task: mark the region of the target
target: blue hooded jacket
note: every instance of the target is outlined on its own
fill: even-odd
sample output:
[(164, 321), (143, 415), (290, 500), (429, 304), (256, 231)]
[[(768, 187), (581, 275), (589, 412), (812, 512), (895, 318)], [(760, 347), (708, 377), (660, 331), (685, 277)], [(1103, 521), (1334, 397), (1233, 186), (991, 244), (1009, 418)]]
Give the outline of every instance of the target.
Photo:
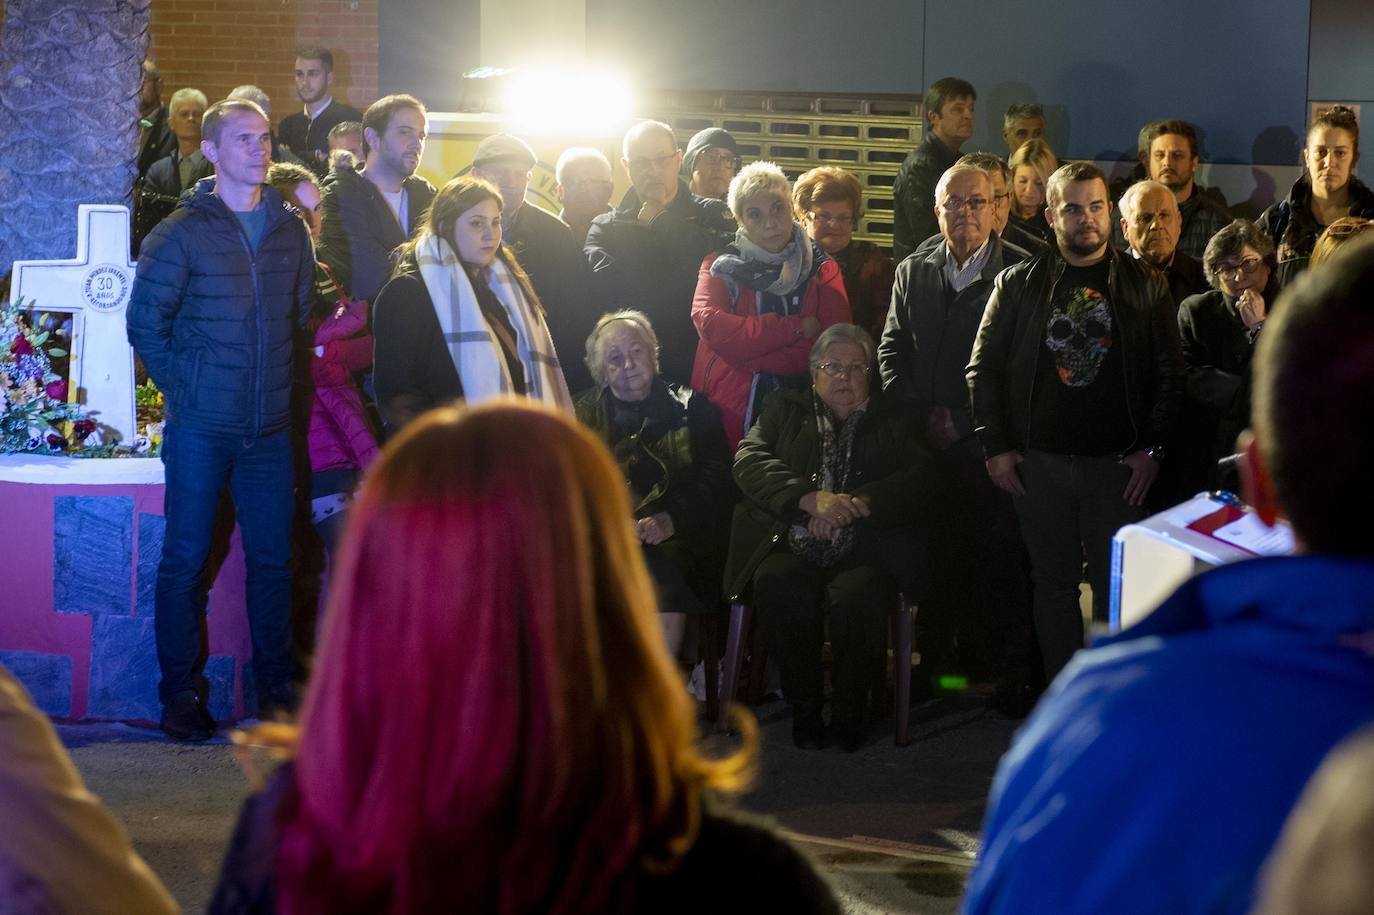
[(215, 177), (203, 179), (184, 193), (176, 210), (153, 230), (142, 245), (126, 319), (128, 337), (165, 399), (167, 422), (206, 432), (251, 437), (270, 435), (289, 427), (293, 352), (299, 344), (298, 333), (308, 319), (315, 271), (313, 249), (307, 229), (289, 205), (270, 187), (262, 187), (262, 202), (268, 214), (257, 250), (253, 251), (237, 218), (214, 191)]
[(971, 915), (1055, 913), (1242, 913), (1251, 908), (1255, 877), (1305, 784), (1334, 744), (1374, 718), (1374, 559), (1311, 556), (1247, 561), (1208, 572), (1188, 582), (1140, 624), (1081, 653), (1062, 672), (1004, 756), (992, 788), (980, 860), (970, 880), (962, 911)]

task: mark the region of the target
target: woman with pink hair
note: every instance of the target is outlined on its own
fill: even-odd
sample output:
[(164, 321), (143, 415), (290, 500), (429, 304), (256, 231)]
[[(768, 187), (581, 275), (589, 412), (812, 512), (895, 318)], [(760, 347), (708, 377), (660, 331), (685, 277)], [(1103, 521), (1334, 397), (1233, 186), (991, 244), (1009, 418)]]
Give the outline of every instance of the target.
[(321, 650), (299, 727), (283, 735), (295, 756), (244, 809), (211, 912), (356, 913), (541, 913), (739, 911), (838, 912), (833, 895), (801, 856), (766, 829), (713, 807), (706, 795), (740, 789), (751, 766), (756, 728), (744, 719), (745, 749), (724, 759), (706, 759), (697, 751), (694, 708), (661, 641), (653, 595), (620, 471), (595, 436), (547, 407), (500, 401), (481, 407), (435, 409), (408, 425), (371, 469), (345, 533)]

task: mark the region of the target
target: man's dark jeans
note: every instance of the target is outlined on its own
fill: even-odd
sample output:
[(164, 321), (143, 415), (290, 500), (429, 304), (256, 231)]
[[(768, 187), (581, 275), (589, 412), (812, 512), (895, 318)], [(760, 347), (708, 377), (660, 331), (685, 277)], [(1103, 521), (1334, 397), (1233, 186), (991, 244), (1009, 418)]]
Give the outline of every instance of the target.
[(206, 659), (202, 656), (201, 623), (208, 594), (207, 567), (218, 510), (226, 483), (230, 487), (247, 566), (246, 595), (259, 704), (289, 704), (294, 665), (290, 650), (291, 577), (290, 572), (294, 481), (291, 442), (287, 431), (255, 439), (201, 432), (168, 423), (162, 449), (166, 485), (164, 507), (166, 530), (162, 557), (158, 569), (155, 603), (155, 626), (158, 658), (162, 676), (158, 691), (163, 704), (180, 691), (195, 690)]
[(1106, 622), (1110, 581), (1111, 541), (1118, 528), (1141, 519), (1144, 510), (1127, 503), (1123, 496), (1132, 470), (1113, 456), (1078, 456), (1028, 450), (1018, 468), (1026, 493), (1013, 499), (1030, 561), (1034, 586), (1033, 611), (1048, 683), (1084, 644), (1082, 618), (1079, 606), (1079, 587), (1086, 555), (1089, 582), (1093, 590), (1094, 621)]

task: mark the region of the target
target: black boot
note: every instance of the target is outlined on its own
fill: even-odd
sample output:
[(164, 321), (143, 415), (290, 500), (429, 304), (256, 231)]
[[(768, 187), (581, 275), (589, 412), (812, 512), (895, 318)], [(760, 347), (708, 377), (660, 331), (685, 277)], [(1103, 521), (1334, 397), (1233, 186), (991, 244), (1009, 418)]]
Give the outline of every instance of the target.
[(175, 694), (163, 707), (161, 730), (171, 739), (181, 741), (206, 741), (215, 735), (215, 725), (213, 719), (203, 707), (195, 692), (188, 690)]
[(792, 703), (793, 715), (793, 739), (796, 746), (802, 749), (823, 749), (826, 744), (825, 729), (819, 703), (799, 703)]

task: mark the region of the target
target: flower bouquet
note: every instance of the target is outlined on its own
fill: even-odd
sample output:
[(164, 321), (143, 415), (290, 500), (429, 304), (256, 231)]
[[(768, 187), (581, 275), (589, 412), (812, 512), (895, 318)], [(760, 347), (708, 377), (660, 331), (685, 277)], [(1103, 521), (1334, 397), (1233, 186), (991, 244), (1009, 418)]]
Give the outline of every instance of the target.
[(21, 299), (12, 303), (0, 302), (0, 453), (23, 452), (89, 457), (156, 456), (160, 444), (161, 396), (154, 390), (143, 393), (139, 400), (140, 420), (147, 400), (151, 419), (156, 420), (156, 441), (145, 432), (134, 445), (98, 443), (97, 424), (83, 405), (69, 401), (69, 383), (58, 368), (70, 362), (70, 328), (58, 317), (37, 311)]

